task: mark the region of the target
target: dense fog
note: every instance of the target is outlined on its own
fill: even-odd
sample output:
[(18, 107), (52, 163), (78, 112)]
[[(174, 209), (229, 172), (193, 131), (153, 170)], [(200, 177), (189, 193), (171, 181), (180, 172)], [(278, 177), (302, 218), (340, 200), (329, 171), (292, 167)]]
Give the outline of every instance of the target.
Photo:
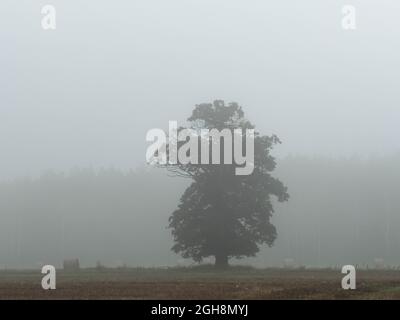
[[(140, 169), (128, 172), (111, 169), (96, 171), (92, 169), (76, 169), (66, 174), (48, 173), (36, 180), (24, 179), (0, 185), (2, 222), (0, 228), (0, 243), (1, 267), (38, 267), (45, 262), (60, 266), (64, 258), (79, 258), (83, 266), (94, 267), (98, 262), (108, 267), (137, 266), (162, 266), (191, 265), (193, 261), (186, 261), (171, 252), (172, 238), (167, 227), (169, 217), (188, 183), (186, 179), (167, 176), (164, 171)], [(339, 159), (296, 157), (288, 157), (281, 160), (276, 173), (290, 188), (290, 202), (276, 205), (276, 211), (273, 219), (278, 231), (278, 237), (274, 247), (263, 249), (257, 258), (235, 261), (241, 264), (251, 264), (259, 267), (276, 266), (282, 267), (289, 262), (292, 266), (331, 267), (351, 263), (364, 267), (375, 267), (376, 259), (382, 259), (386, 265), (397, 266), (400, 262), (397, 252), (400, 239), (400, 205), (397, 188), (400, 176), (399, 155), (392, 157)]]
[[(248, 258), (234, 262), (262, 267), (285, 265), (323, 267), (351, 264), (372, 268), (377, 262), (393, 266), (400, 265), (397, 249), (400, 242), (400, 149), (399, 40), (396, 34), (400, 5), (398, 1), (292, 1), (238, 0), (105, 1), (48, 0), (57, 10), (57, 30), (44, 31), (41, 27), (43, 1), (1, 0), (0, 8), (0, 268), (37, 268), (44, 264), (62, 265), (64, 259), (79, 258), (82, 266), (167, 266), (192, 264), (171, 252), (173, 241), (168, 225), (168, 219), (190, 181), (168, 176), (167, 172), (146, 166), (146, 132), (153, 128), (167, 129), (168, 121), (177, 121), (183, 126), (196, 104), (222, 99), (239, 103), (248, 118), (262, 135), (276, 134), (283, 142), (273, 150), (278, 166), (272, 174), (288, 186), (289, 202), (276, 203), (273, 221), (279, 234), (274, 246), (263, 248), (256, 258)], [(349, 2), (353, 2), (357, 10), (357, 30), (345, 31), (341, 27), (342, 7)]]

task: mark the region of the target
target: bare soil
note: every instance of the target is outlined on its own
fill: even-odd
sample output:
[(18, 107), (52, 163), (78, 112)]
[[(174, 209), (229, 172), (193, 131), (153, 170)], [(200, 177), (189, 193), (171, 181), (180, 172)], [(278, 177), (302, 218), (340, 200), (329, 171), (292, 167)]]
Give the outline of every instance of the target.
[(357, 290), (342, 290), (341, 285), (341, 280), (344, 275), (339, 270), (267, 269), (260, 270), (249, 268), (233, 268), (226, 271), (217, 271), (210, 267), (208, 268), (195, 268), (147, 269), (143, 268), (127, 269), (85, 269), (72, 273), (57, 271), (57, 290), (44, 291), (41, 286), (42, 275), (39, 270), (21, 271), (0, 271), (0, 299), (185, 299), (237, 299), (241, 300), (250, 299), (400, 299), (400, 271), (394, 270), (365, 270), (357, 271)]

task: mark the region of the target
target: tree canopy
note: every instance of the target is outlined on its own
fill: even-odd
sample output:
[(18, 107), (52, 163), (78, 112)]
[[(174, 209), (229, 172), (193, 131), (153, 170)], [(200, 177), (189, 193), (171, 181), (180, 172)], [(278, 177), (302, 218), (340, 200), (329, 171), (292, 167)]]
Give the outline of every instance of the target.
[[(257, 255), (261, 244), (272, 246), (277, 236), (276, 228), (270, 221), (274, 211), (271, 197), (275, 196), (280, 203), (289, 199), (287, 189), (281, 181), (271, 176), (271, 172), (276, 168), (276, 160), (270, 153), (273, 147), (280, 142), (277, 136), (263, 136), (255, 131), (254, 136), (254, 169), (250, 175), (235, 175), (236, 164), (199, 164), (187, 163), (167, 164), (163, 166), (176, 175), (190, 177), (193, 181), (181, 197), (178, 207), (170, 216), (169, 223), (174, 239), (173, 251), (180, 254), (185, 258), (191, 258), (198, 262), (207, 257), (214, 256), (216, 266), (224, 267), (228, 265), (229, 258), (238, 258)], [(193, 130), (206, 129), (230, 130), (241, 129), (254, 129), (253, 125), (246, 119), (242, 108), (236, 103), (226, 104), (222, 101), (218, 100), (211, 103), (197, 104), (188, 120), (188, 128)], [(221, 143), (221, 150), (225, 147)]]

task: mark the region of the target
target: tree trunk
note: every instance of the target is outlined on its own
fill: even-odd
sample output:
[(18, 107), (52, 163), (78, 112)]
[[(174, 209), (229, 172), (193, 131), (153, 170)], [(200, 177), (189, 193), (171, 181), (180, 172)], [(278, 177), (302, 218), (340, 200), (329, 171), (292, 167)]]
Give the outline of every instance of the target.
[(215, 255), (215, 267), (220, 269), (224, 269), (228, 268), (229, 264), (228, 263), (228, 256), (223, 254), (219, 254)]

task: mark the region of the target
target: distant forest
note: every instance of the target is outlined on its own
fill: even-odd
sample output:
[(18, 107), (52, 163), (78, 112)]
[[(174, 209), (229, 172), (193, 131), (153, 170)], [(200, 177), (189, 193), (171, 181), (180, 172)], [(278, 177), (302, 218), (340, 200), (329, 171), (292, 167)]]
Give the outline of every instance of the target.
[[(76, 169), (64, 174), (48, 172), (37, 179), (23, 179), (0, 183), (0, 209), (2, 217), (0, 227), (0, 268), (39, 268), (43, 263), (61, 266), (63, 259), (79, 258), (83, 267), (95, 266), (97, 261), (108, 267), (129, 266), (172, 266), (180, 264), (192, 264), (192, 261), (184, 261), (170, 250), (173, 244), (168, 226), (168, 218), (176, 207), (180, 197), (190, 181), (182, 178), (170, 177), (162, 170), (147, 167), (125, 172), (114, 169), (95, 170), (91, 169)], [(384, 259), (385, 265), (400, 266), (399, 246), (400, 242), (400, 154), (386, 157), (355, 158), (330, 158), (292, 156), (279, 159), (277, 168), (273, 175), (279, 177), (290, 188), (290, 202), (275, 204), (276, 211), (272, 220), (279, 232), (274, 247), (263, 249), (257, 258), (239, 260), (234, 263), (249, 264), (260, 267), (281, 266), (288, 258), (296, 266), (323, 267), (348, 264), (373, 266), (375, 259)]]

